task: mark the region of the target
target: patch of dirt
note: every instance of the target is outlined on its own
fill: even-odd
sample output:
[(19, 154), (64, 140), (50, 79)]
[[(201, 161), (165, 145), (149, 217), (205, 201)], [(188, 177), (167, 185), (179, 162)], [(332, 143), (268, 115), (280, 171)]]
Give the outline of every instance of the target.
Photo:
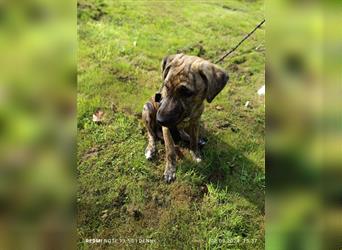
[(155, 206), (157, 205), (153, 202), (150, 202), (144, 207), (143, 211), (142, 224), (143, 222), (145, 226), (149, 227), (158, 225), (160, 220), (160, 215), (162, 212), (164, 207), (162, 206)]
[(192, 202), (200, 202), (203, 198), (208, 192), (208, 188), (206, 184), (201, 184), (200, 186), (193, 188), (191, 186), (178, 184), (171, 191), (170, 198), (171, 196), (171, 202), (176, 205), (190, 206)]
[(171, 189), (170, 197), (171, 195), (171, 202), (176, 203), (189, 203), (191, 199), (192, 194), (191, 189), (189, 186), (177, 184)]

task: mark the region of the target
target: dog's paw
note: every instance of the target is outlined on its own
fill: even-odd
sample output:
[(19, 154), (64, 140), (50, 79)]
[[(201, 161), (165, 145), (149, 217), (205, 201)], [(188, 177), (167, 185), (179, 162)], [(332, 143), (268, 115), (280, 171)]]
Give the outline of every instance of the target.
[(207, 143), (207, 139), (206, 138), (203, 138), (199, 139), (198, 145), (201, 150)]
[(193, 160), (197, 163), (200, 163), (202, 160), (202, 158), (197, 157)]
[(164, 175), (164, 179), (166, 183), (170, 183), (176, 179), (176, 173), (175, 169), (171, 168), (171, 169), (169, 168), (165, 170)]
[(147, 148), (146, 148), (145, 152), (145, 156), (147, 160), (152, 160), (153, 156), (154, 158), (155, 153), (155, 149)]
[(197, 162), (195, 163), (199, 163), (203, 160), (202, 159), (199, 153), (196, 153), (192, 151), (190, 151), (193, 161)]

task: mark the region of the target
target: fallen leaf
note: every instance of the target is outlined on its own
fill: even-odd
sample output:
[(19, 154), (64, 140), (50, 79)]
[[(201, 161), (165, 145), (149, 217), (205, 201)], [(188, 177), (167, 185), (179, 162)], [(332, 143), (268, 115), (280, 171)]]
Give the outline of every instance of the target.
[(219, 105), (218, 105), (214, 108), (217, 108), (215, 109), (219, 111), (223, 110), (223, 107)]
[(93, 115), (92, 119), (93, 121), (98, 123), (102, 121), (103, 119), (104, 112), (101, 110), (97, 110)]

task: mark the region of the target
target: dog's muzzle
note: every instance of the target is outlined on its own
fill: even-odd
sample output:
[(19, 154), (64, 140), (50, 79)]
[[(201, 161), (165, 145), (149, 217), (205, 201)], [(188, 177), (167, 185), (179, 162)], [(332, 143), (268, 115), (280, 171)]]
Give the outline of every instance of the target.
[(157, 113), (156, 119), (158, 123), (162, 126), (167, 127), (173, 127), (177, 125), (180, 121), (183, 113), (183, 108), (181, 104), (176, 99), (172, 98), (168, 98), (166, 99), (162, 99), (160, 102), (160, 106)]

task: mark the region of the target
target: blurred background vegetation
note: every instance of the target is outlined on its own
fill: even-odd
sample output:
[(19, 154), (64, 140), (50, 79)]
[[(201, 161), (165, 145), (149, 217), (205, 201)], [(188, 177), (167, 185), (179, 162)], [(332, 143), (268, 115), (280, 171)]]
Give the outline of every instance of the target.
[(76, 2), (63, 1), (1, 1), (0, 6), (0, 48), (1, 52), (0, 67), (0, 167), (0, 202), (1, 206), (0, 233), (0, 249), (64, 249), (71, 245), (74, 240), (74, 211), (72, 204), (75, 199), (75, 169), (76, 99), (76, 49), (77, 45), (76, 30)]
[[(77, 15), (80, 23), (90, 18), (99, 19), (105, 16), (100, 9), (89, 11), (76, 10), (76, 1), (31, 1), (6, 1), (0, 3), (0, 47), (1, 51), (0, 84), (0, 130), (1, 136), (0, 149), (0, 202), (1, 206), (0, 233), (0, 245), (2, 249), (54, 249), (75, 248), (75, 215), (74, 211), (76, 178), (75, 140), (76, 128), (76, 79)], [(342, 232), (341, 213), (341, 71), (341, 1), (266, 1), (267, 33), (267, 117), (267, 154), (266, 249), (340, 249)], [(245, 12), (255, 1), (228, 1), (220, 5)], [(134, 123), (120, 112), (115, 119), (123, 122), (118, 129), (124, 131)], [(242, 32), (224, 45), (222, 49), (228, 48), (238, 40), (240, 35), (254, 25), (253, 18), (244, 27)], [(86, 123), (86, 114), (91, 115), (93, 110), (78, 112), (79, 127)], [(155, 71), (162, 52), (154, 57), (150, 67)], [(159, 86), (158, 82), (151, 82), (150, 90), (145, 92), (146, 97)], [(141, 105), (143, 98), (132, 101), (133, 111)], [(185, 51), (202, 54), (200, 45)], [(178, 200), (183, 206), (187, 199), (197, 195), (185, 195)], [(215, 58), (214, 52), (220, 50), (207, 50), (206, 58)], [(228, 197), (219, 195), (209, 202), (223, 201)], [(139, 137), (139, 154), (144, 145), (144, 140)], [(82, 35), (79, 29), (79, 46), (82, 46)], [(236, 30), (235, 23), (231, 23), (231, 31)], [(121, 65), (120, 72), (126, 70), (126, 65)], [(129, 131), (136, 134), (135, 125)], [(238, 220), (229, 226), (239, 226)], [(176, 51), (178, 47), (174, 47), (167, 53)], [(117, 19), (117, 26), (124, 20)], [(241, 219), (238, 212), (234, 218)], [(131, 214), (140, 214), (131, 209)], [(94, 108), (100, 102), (95, 100)], [(240, 20), (240, 12), (235, 18)], [(125, 55), (126, 48), (120, 52)], [(155, 80), (159, 76), (156, 70)], [(158, 195), (154, 198), (158, 204)], [(163, 45), (156, 43), (156, 47)]]
[(266, 205), (267, 209), (266, 247), (270, 249), (342, 249), (342, 212), (341, 207), (342, 189), (341, 176), (342, 148), (341, 131), (342, 127), (341, 110), (341, 69), (342, 55), (341, 42), (342, 34), (339, 24), (341, 20), (341, 1), (287, 1), (268, 1), (266, 15), (268, 20), (267, 33), (267, 86), (266, 173), (267, 196)]

